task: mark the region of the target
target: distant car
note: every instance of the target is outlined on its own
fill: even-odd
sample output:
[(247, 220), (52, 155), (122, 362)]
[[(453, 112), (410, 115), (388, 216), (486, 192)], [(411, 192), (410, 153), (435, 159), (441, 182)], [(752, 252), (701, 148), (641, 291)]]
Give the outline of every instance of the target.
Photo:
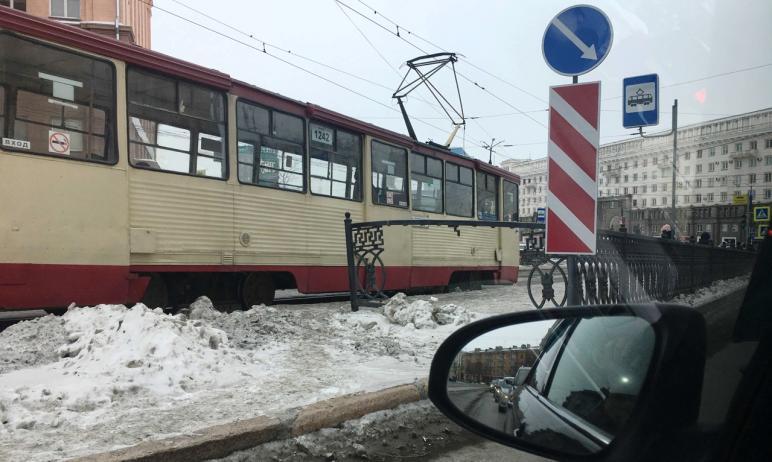
[(498, 390), (498, 400), (497, 398), (499, 412), (505, 412), (508, 407), (512, 407), (513, 400), (512, 400), (514, 388), (514, 384), (503, 382), (501, 386)]
[(499, 386), (500, 382), (503, 379), (497, 378), (491, 381), (489, 385), (489, 391), (491, 392), (495, 392), (496, 388)]

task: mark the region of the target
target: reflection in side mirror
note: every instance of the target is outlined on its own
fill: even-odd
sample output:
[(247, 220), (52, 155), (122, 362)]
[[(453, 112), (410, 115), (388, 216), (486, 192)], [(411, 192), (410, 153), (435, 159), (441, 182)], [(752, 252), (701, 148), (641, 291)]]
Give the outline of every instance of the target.
[(631, 416), (647, 374), (656, 342), (655, 332), (650, 323), (643, 318), (631, 315), (570, 317), (554, 320), (541, 320), (497, 328), (471, 339), (456, 355), (448, 371), (447, 396), (450, 402), (460, 412), (483, 426), (531, 445), (570, 455), (596, 454), (609, 444)]

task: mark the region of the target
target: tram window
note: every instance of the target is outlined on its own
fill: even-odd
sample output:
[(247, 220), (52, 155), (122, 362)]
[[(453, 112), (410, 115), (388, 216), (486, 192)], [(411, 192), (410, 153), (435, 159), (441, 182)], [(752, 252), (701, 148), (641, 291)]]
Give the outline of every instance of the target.
[(240, 182), (260, 186), (299, 192), (305, 192), (305, 147), (304, 122), (302, 118), (268, 109), (240, 100), (237, 104), (238, 154), (238, 177)]
[(304, 123), (301, 118), (273, 111), (273, 136), (285, 140), (291, 141), (298, 144), (303, 144), (305, 139), (304, 136)]
[(442, 161), (421, 154), (411, 153), (411, 197), (413, 210), (416, 210), (437, 213), (443, 213), (442, 174)]
[(479, 220), (495, 221), (498, 220), (498, 177), (481, 172), (477, 172), (477, 211)]
[(518, 221), (518, 184), (504, 180), (503, 183), (503, 207), (504, 221)]
[(312, 194), (361, 201), (361, 182), (362, 142), (360, 136), (331, 127), (310, 123), (309, 127), (311, 151), (310, 186)]
[(127, 75), (129, 129), (129, 149), (130, 163), (137, 167), (222, 179), (227, 178), (227, 161), (225, 137), (225, 97), (223, 93), (202, 86), (180, 81), (144, 70), (130, 68)]
[(371, 145), (372, 169), (372, 188), (373, 202), (377, 204), (406, 208), (408, 204), (406, 187), (407, 167), (407, 150), (375, 141)]
[(113, 164), (117, 159), (114, 143), (115, 99), (115, 70), (109, 63), (6, 34), (0, 32), (0, 70), (0, 130), (0, 137), (5, 138), (2, 149), (73, 159)]
[(473, 176), (472, 169), (450, 163), (446, 163), (445, 173), (446, 172), (445, 184), (446, 192), (446, 213), (450, 215), (466, 217), (473, 217)]

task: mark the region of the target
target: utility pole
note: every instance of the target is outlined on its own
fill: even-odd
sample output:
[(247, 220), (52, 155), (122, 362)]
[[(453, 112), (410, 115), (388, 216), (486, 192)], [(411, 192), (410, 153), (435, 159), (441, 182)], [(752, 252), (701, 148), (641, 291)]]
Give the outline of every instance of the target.
[(503, 142), (504, 144), (504, 140), (500, 140), (499, 142), (495, 143), (496, 137), (492, 138), (492, 139), (490, 144), (485, 143), (484, 142), (482, 147), (489, 150), (489, 164), (493, 165), (492, 161), (493, 149), (498, 146), (507, 147), (511, 147), (515, 145), (508, 144), (502, 145)]
[(675, 98), (672, 108), (672, 125), (673, 141), (672, 164), (673, 168), (672, 177), (672, 193), (671, 216), (672, 223), (671, 230), (674, 239), (677, 239), (676, 220), (676, 200), (677, 202), (676, 187), (677, 157), (677, 122), (678, 100)]
[(670, 132), (663, 134), (650, 136), (644, 135), (642, 127), (639, 127), (639, 135), (643, 138), (656, 138), (673, 135), (672, 166), (671, 217), (671, 230), (674, 240), (677, 236), (677, 232), (676, 223), (677, 223), (676, 210), (677, 201), (676, 188), (677, 160), (677, 122), (678, 100), (675, 98), (672, 108), (672, 127)]

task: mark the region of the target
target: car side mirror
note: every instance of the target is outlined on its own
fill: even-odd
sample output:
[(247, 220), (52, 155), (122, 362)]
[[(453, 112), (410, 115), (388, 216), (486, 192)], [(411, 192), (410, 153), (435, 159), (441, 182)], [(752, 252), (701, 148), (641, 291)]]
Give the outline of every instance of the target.
[(529, 452), (560, 460), (625, 460), (639, 457), (642, 451), (652, 449), (663, 434), (685, 428), (696, 420), (698, 415), (705, 357), (705, 321), (697, 311), (681, 306), (652, 304), (648, 305), (612, 305), (538, 310), (495, 316), (465, 326), (450, 336), (439, 348), (432, 363), (429, 381), (429, 397), (442, 412), (458, 424), (489, 439)]

